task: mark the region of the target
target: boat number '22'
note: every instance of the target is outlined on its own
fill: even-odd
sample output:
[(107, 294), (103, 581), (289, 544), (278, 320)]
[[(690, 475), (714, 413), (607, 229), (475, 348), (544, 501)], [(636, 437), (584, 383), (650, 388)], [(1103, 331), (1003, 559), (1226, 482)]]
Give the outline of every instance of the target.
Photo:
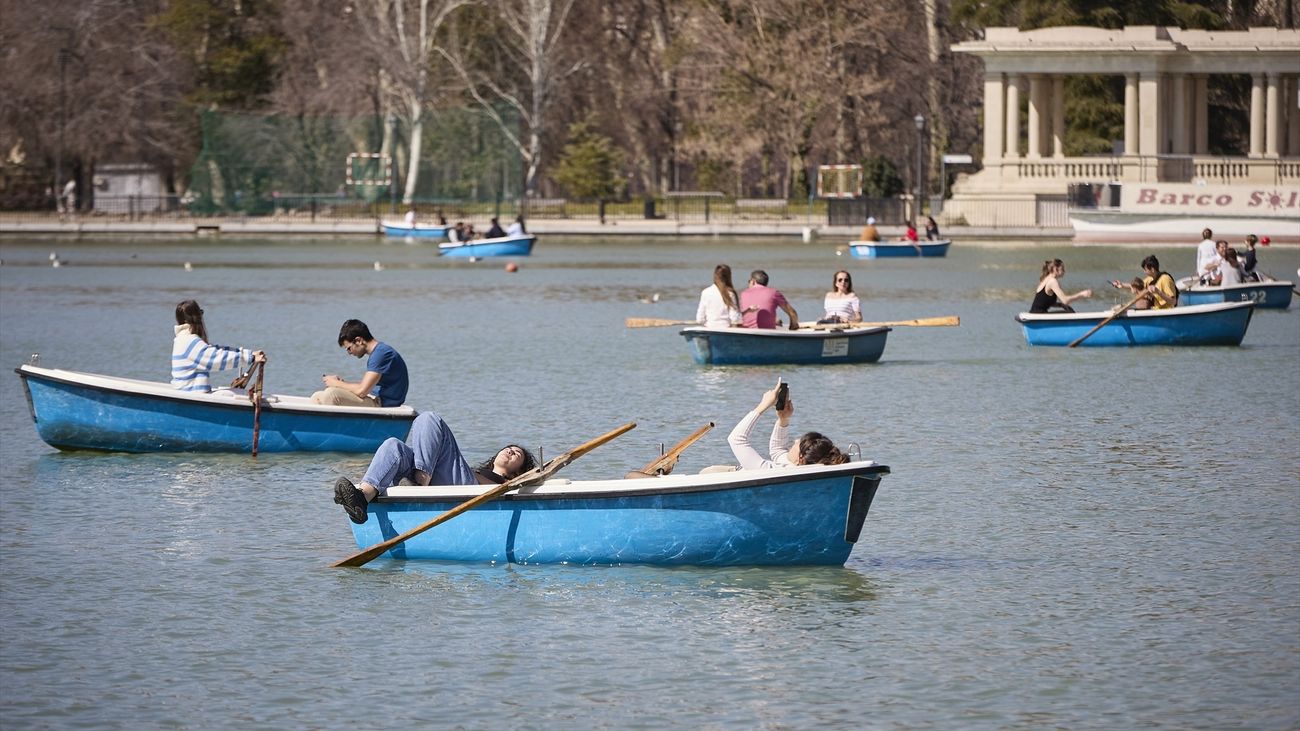
[(1267, 291), (1263, 290), (1253, 290), (1240, 293), (1240, 297), (1241, 301), (1253, 302), (1257, 304), (1264, 304), (1267, 300)]

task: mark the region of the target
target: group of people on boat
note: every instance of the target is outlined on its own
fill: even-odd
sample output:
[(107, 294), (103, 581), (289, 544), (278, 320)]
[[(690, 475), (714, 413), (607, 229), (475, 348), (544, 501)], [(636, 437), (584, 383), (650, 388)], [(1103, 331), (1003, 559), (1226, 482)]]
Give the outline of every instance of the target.
[[(1224, 240), (1215, 241), (1211, 230), (1207, 228), (1202, 231), (1202, 240), (1198, 246), (1196, 267), (1197, 275), (1193, 282), (1205, 286), (1228, 286), (1263, 280), (1257, 269), (1256, 244), (1269, 245), (1268, 237), (1259, 238), (1252, 234), (1245, 238), (1246, 254), (1241, 256)], [(1118, 289), (1127, 289), (1134, 299), (1128, 306), (1134, 309), (1167, 309), (1177, 306), (1179, 294), (1178, 284), (1172, 275), (1162, 270), (1157, 256), (1148, 255), (1140, 262), (1143, 274), (1127, 283), (1112, 279), (1109, 284)], [(1071, 302), (1093, 296), (1093, 289), (1086, 289), (1070, 294), (1063, 289), (1060, 282), (1066, 270), (1061, 259), (1045, 260), (1030, 309), (1030, 313), (1074, 312)]]
[[(867, 242), (878, 242), (882, 240), (880, 233), (876, 225), (877, 221), (874, 216), (868, 216), (867, 223), (860, 233), (860, 240)], [(919, 235), (915, 223), (911, 220), (905, 220), (904, 225), (904, 232), (896, 240), (914, 243), (919, 243)], [(926, 216), (925, 234), (928, 241), (935, 241), (941, 238), (938, 224), (932, 216)]]
[[(447, 236), (451, 242), (467, 242), (477, 239), (489, 239), (521, 236), (527, 233), (522, 215), (516, 216), (515, 220), (504, 229), (500, 226), (499, 217), (492, 217), (487, 232), (480, 232), (475, 229), (472, 223), (457, 221), (453, 226), (449, 226), (447, 218), (440, 211), (435, 216), (437, 226), (447, 227)], [(405, 215), (404, 221), (407, 228), (415, 228), (417, 224), (417, 215), (414, 208), (410, 208)]]
[[(789, 330), (798, 330), (799, 324), (797, 312), (780, 290), (769, 286), (770, 277), (763, 269), (752, 271), (745, 290), (738, 292), (733, 284), (731, 268), (726, 263), (715, 266), (712, 284), (701, 291), (697, 309), (696, 322), (707, 327), (740, 327), (762, 329), (775, 329), (780, 323), (777, 313), (779, 309), (789, 318)], [(818, 323), (853, 323), (862, 321), (861, 306), (858, 295), (853, 292), (852, 276), (847, 270), (838, 270), (833, 277), (832, 288), (824, 296), (824, 313)]]
[[(345, 477), (338, 477), (334, 485), (334, 502), (343, 507), (352, 522), (362, 524), (367, 521), (369, 503), (386, 493), (390, 487), (404, 482), (413, 485), (475, 485), (502, 484), (539, 467), (537, 460), (529, 450), (515, 443), (498, 449), (492, 457), (472, 467), (462, 451), (452, 430), (440, 416), (432, 412), (424, 412), (417, 416), (406, 441), (389, 437), (377, 450), (358, 485)], [(814, 464), (843, 464), (849, 459), (828, 437), (814, 430), (791, 441), (789, 427), (794, 411), (794, 401), (779, 382), (776, 387), (765, 392), (755, 407), (743, 417), (728, 436), (728, 443), (740, 469), (772, 469)], [(769, 441), (768, 455), (764, 456), (750, 442), (750, 435), (760, 417), (770, 408), (776, 410), (776, 419)], [(656, 477), (642, 473), (629, 473), (627, 477)], [(658, 474), (668, 474), (673, 468), (669, 467)]]
[[(359, 381), (350, 381), (333, 374), (322, 375), (323, 389), (312, 394), (311, 401), (324, 405), (374, 407), (396, 407), (404, 403), (409, 386), (409, 378), (405, 361), (391, 346), (374, 338), (366, 324), (360, 320), (350, 319), (343, 323), (338, 336), (338, 345), (353, 357), (367, 359), (366, 370)], [(211, 376), (214, 371), (234, 370), (243, 371), (268, 361), (265, 351), (210, 344), (203, 316), (205, 312), (195, 300), (183, 300), (176, 306), (173, 348), (171, 366), (171, 385), (182, 391), (212, 393)]]

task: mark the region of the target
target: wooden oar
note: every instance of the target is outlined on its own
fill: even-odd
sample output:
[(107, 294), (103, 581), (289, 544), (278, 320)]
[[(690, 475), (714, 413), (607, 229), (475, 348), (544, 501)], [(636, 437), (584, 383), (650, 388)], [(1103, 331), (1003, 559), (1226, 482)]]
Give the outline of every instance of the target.
[(249, 397), (253, 404), (254, 410), (252, 445), (251, 453), (253, 457), (257, 457), (260, 431), (260, 419), (265, 367), (265, 362), (256, 364), (260, 366), (254, 388), (249, 393)]
[(625, 319), (625, 326), (629, 328), (661, 327), (668, 326), (693, 325), (698, 325), (699, 323), (693, 320), (675, 320), (651, 318), (642, 318), (630, 317)]
[(957, 315), (897, 321), (864, 322), (846, 323), (818, 323), (814, 322), (800, 323), (800, 328), (821, 329), (836, 329), (874, 327), (890, 327), (907, 326), (926, 327), (949, 326), (960, 326), (960, 319)]
[[(1281, 281), (1261, 269), (1256, 270), (1270, 281)], [(1300, 290), (1292, 286), (1292, 290), (1296, 295), (1300, 295)]]
[(1067, 347), (1072, 348), (1077, 346), (1093, 334), (1109, 323), (1121, 314), (1126, 311), (1146, 296), (1145, 291), (1134, 298), (1111, 315), (1103, 320), (1082, 336), (1067, 345)]
[(529, 486), (544, 481), (569, 463), (597, 447), (634, 428), (636, 424), (632, 421), (554, 458), (539, 467), (519, 475), (447, 511), (419, 526), (395, 537), (382, 542), (335, 563), (331, 567), (357, 567), (362, 566), (399, 544), (463, 513), (517, 488)]
[(712, 421), (698, 429), (660, 457), (652, 461), (639, 471), (648, 475), (655, 475), (668, 474), (675, 466), (681, 453), (701, 438), (716, 425)]

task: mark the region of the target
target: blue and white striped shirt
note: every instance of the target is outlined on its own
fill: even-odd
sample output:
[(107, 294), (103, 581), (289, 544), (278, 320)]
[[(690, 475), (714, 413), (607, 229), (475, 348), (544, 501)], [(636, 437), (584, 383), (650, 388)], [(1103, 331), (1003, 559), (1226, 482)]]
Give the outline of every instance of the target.
[(171, 384), (178, 389), (184, 391), (211, 392), (210, 373), (215, 370), (239, 369), (252, 362), (252, 350), (208, 344), (191, 332), (189, 324), (175, 325), (175, 337), (173, 347)]

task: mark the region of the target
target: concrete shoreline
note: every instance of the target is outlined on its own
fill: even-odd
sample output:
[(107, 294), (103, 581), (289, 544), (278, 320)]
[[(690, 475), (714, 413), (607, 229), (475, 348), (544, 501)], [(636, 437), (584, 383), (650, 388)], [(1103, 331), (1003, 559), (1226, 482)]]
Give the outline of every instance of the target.
[[(0, 235), (50, 234), (75, 236), (109, 234), (196, 236), (329, 235), (380, 235), (379, 221), (374, 219), (306, 220), (280, 217), (139, 221), (119, 221), (97, 220), (92, 216), (80, 216), (73, 219), (61, 219), (10, 221), (0, 219)], [(608, 219), (604, 224), (597, 220), (539, 219), (528, 220), (529, 231), (541, 235), (598, 236), (743, 236), (788, 237), (801, 240), (807, 235), (826, 240), (847, 242), (856, 239), (860, 226), (833, 226), (804, 221), (732, 222), (684, 222), (662, 219)], [(1018, 240), (1071, 239), (1074, 233), (1072, 228), (1044, 228), (1036, 227), (1004, 228), (952, 226), (944, 228), (944, 237), (960, 240)], [(886, 239), (902, 235), (902, 227), (879, 227)]]

